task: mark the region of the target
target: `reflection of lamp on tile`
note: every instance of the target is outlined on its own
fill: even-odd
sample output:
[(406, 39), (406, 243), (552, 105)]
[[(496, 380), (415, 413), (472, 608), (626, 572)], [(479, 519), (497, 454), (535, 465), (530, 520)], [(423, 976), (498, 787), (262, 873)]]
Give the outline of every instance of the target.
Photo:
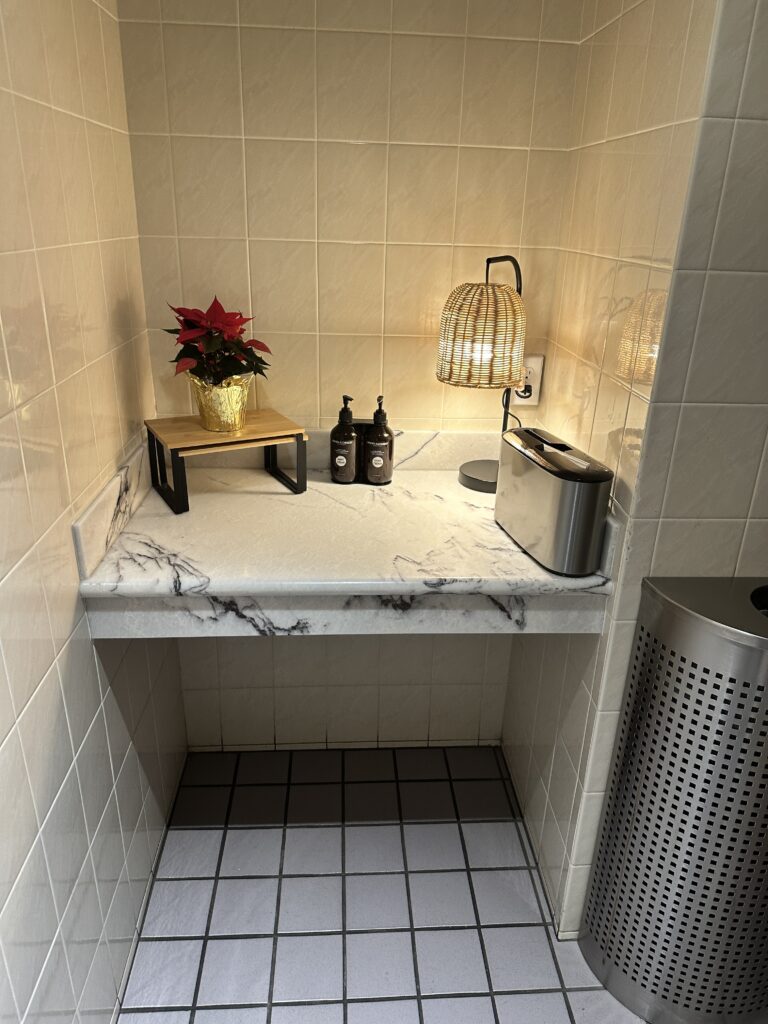
[(629, 385), (651, 385), (654, 379), (668, 296), (668, 291), (659, 289), (652, 289), (638, 296), (632, 303), (626, 313), (618, 354), (617, 369), (617, 377)]
[[(441, 313), (437, 379), (454, 386), (485, 389), (504, 389), (502, 402), (504, 410), (503, 431), (507, 428), (512, 389), (523, 387), (525, 371), (523, 363), (526, 316), (521, 296), (522, 278), (519, 262), (512, 255), (486, 259), (486, 283), (468, 283), (460, 285), (451, 292)], [(498, 462), (494, 460), (476, 460), (460, 466), (459, 479), (464, 485), (476, 490), (495, 492)], [(513, 263), (517, 286), (489, 282), (490, 264), (503, 261)]]

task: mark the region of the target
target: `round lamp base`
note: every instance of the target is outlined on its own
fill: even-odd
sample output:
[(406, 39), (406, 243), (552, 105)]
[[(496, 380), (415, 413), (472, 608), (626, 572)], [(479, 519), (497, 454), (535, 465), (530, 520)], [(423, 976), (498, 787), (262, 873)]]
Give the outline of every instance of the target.
[(462, 485), (473, 490), (489, 493), (495, 493), (497, 489), (497, 480), (499, 464), (497, 460), (474, 460), (462, 464), (459, 470), (459, 480)]

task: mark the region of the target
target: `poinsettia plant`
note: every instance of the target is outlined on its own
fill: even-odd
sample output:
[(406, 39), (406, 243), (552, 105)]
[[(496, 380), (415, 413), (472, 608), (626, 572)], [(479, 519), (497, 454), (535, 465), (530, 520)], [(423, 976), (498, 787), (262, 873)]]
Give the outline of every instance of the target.
[(265, 376), (269, 365), (258, 352), (272, 353), (264, 342), (253, 338), (245, 339), (246, 326), (253, 318), (245, 317), (239, 312), (226, 312), (216, 295), (207, 310), (170, 306), (176, 316), (179, 327), (165, 330), (175, 336), (180, 349), (173, 361), (176, 367), (175, 373), (189, 372), (209, 384), (216, 385), (230, 377), (251, 372)]

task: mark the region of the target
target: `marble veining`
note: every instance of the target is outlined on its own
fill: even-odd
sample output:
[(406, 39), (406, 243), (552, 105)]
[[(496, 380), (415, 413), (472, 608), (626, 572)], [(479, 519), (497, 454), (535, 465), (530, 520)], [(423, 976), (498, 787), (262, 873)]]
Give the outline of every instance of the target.
[(575, 579), (553, 575), (535, 563), (494, 523), (493, 496), (470, 491), (458, 484), (455, 471), (401, 471), (390, 488), (333, 485), (327, 473), (311, 472), (306, 494), (294, 496), (264, 472), (248, 469), (188, 469), (191, 511), (175, 517), (155, 492), (150, 492), (124, 531), (117, 536), (98, 567), (83, 579), (80, 589), (85, 597), (148, 597), (194, 595), (259, 598), (264, 597), (330, 595), (385, 598), (427, 595), (477, 595), (496, 598), (576, 592), (607, 593), (611, 585), (603, 574)]

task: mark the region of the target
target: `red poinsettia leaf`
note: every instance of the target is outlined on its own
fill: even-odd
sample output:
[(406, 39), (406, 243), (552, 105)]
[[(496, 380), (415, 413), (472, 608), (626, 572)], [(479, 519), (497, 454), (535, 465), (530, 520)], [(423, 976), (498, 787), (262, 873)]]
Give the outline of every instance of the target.
[(252, 348), (272, 354), (270, 348), (263, 342), (256, 339), (250, 339), (245, 342), (246, 347)]
[(175, 374), (177, 375), (180, 373), (185, 372), (193, 368), (197, 365), (197, 360), (190, 358), (181, 358), (176, 364)]
[(182, 344), (188, 341), (192, 341), (193, 339), (201, 337), (207, 333), (206, 328), (200, 327), (196, 327), (194, 328), (185, 328), (181, 330), (178, 336), (178, 343)]
[(205, 315), (203, 311), (197, 308), (175, 307), (169, 305), (169, 307), (176, 313), (178, 317), (196, 322), (204, 319)]
[(215, 296), (209, 307), (205, 313), (205, 317), (210, 321), (220, 321), (227, 316), (226, 312), (216, 296)]

